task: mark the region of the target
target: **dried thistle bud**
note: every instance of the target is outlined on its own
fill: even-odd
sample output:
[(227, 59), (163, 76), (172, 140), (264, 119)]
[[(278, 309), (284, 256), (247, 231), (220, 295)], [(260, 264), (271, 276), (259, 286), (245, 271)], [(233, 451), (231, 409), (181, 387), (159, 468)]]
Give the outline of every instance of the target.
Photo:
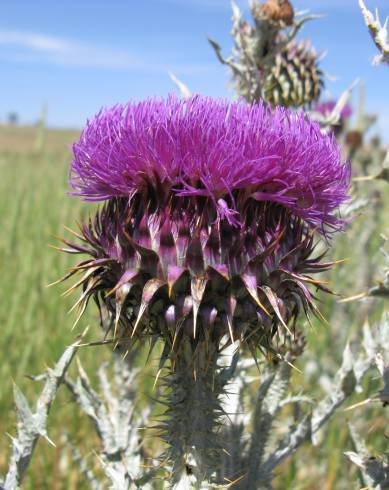
[(271, 22), (271, 23), (280, 24), (283, 26), (292, 26), (294, 19), (294, 10), (289, 0), (267, 0), (267, 2), (263, 4), (257, 4), (253, 7), (252, 11), (254, 19), (265, 19)]
[(310, 276), (332, 266), (314, 254), (316, 233), (328, 236), (344, 227), (344, 222), (337, 214), (338, 206), (347, 199), (350, 171), (349, 163), (342, 162), (340, 149), (331, 135), (323, 135), (318, 124), (307, 119), (304, 113), (293, 113), (283, 108), (272, 109), (262, 104), (230, 103), (200, 96), (193, 96), (185, 101), (171, 96), (167, 101), (154, 99), (104, 110), (88, 123), (73, 151), (71, 182), (75, 194), (92, 201), (105, 201), (104, 206), (81, 229), (81, 244), (69, 244), (71, 252), (88, 255), (70, 274), (81, 273), (82, 294), (79, 303), (83, 312), (90, 298), (110, 312), (114, 337), (137, 338), (163, 338), (170, 354), (178, 352), (182, 340), (217, 345), (226, 337), (229, 342), (239, 339), (253, 350), (259, 348), (272, 350), (273, 337), (292, 335), (298, 314), (319, 313), (308, 286), (326, 290), (323, 284)]
[(355, 151), (362, 146), (363, 142), (363, 134), (358, 130), (351, 130), (346, 133), (345, 139), (345, 143), (351, 151)]

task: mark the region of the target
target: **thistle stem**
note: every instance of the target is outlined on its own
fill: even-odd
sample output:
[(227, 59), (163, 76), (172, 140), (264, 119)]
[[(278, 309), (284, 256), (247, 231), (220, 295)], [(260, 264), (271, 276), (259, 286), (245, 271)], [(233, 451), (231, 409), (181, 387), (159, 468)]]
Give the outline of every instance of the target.
[(220, 396), (223, 390), (219, 375), (217, 361), (219, 352), (218, 345), (211, 342), (195, 342), (188, 337), (182, 341), (170, 374), (164, 379), (168, 389), (166, 400), (167, 406), (164, 437), (169, 446), (168, 456), (172, 469), (172, 483), (176, 489), (182, 487), (182, 482), (191, 480), (195, 488), (201, 488), (202, 481), (209, 481), (215, 471), (221, 446), (218, 441), (217, 431), (219, 427), (222, 411), (220, 404)]

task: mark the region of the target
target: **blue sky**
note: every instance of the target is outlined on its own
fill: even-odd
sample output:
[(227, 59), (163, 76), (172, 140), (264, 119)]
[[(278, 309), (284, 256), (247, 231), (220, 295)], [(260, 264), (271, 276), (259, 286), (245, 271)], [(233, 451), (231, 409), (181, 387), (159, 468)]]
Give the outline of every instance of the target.
[[(165, 95), (174, 90), (167, 71), (172, 71), (195, 92), (232, 98), (234, 94), (228, 87), (228, 72), (218, 62), (206, 39), (207, 35), (218, 41), (227, 55), (231, 45), (229, 34), (231, 10), (229, 0), (64, 0), (60, 2), (49, 0), (1, 0), (0, 5), (0, 62), (2, 67), (0, 81), (0, 121), (10, 111), (18, 112), (22, 122), (31, 123), (37, 119), (44, 103), (48, 104), (48, 121), (50, 125), (62, 127), (79, 127), (102, 106), (153, 95)], [(372, 67), (372, 60), (376, 52), (360, 14), (357, 0), (295, 0), (295, 9), (308, 9), (312, 12), (327, 14), (323, 18), (307, 24), (301, 35), (310, 39), (319, 52), (327, 52), (322, 66), (331, 75), (337, 77), (336, 81), (327, 83), (328, 94), (336, 97), (358, 77), (366, 82), (366, 105), (369, 110), (380, 114), (382, 131), (389, 134), (389, 68), (385, 66)], [(366, 0), (370, 8), (379, 7), (382, 20), (389, 14), (389, 0)], [(247, 10), (247, 1), (241, 0), (239, 4)]]

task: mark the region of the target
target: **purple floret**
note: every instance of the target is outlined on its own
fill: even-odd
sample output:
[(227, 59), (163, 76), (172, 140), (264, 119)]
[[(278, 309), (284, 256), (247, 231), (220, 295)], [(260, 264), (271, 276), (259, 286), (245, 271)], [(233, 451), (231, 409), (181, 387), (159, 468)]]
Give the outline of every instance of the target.
[(151, 99), (138, 103), (130, 103), (102, 110), (88, 123), (79, 140), (73, 147), (74, 155), (71, 171), (71, 183), (75, 194), (91, 201), (100, 201), (118, 197), (147, 197), (163, 209), (169, 205), (169, 199), (206, 199), (214, 205), (220, 219), (236, 225), (243, 222), (246, 204), (250, 198), (262, 202), (278, 203), (322, 232), (342, 228), (344, 222), (335, 214), (339, 205), (346, 201), (350, 177), (350, 164), (342, 161), (340, 148), (331, 134), (322, 134), (319, 124), (309, 120), (304, 113), (294, 113), (282, 107), (273, 109), (261, 103), (250, 106), (243, 102), (232, 102), (195, 95), (185, 101), (172, 95), (167, 99)]
[[(337, 102), (332, 100), (330, 101), (322, 102), (315, 105), (314, 107), (314, 111), (319, 113), (323, 115), (323, 116), (327, 116), (331, 114), (335, 107)], [(345, 120), (351, 117), (353, 112), (351, 106), (347, 103), (343, 108), (340, 113), (340, 118), (341, 120)]]

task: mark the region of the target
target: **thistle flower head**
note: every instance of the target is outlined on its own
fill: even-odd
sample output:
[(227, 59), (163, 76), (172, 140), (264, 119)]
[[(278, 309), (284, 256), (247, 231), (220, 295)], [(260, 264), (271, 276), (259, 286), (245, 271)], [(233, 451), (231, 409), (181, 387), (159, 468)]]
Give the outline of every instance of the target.
[(299, 312), (318, 312), (308, 285), (326, 289), (310, 275), (330, 267), (313, 254), (316, 231), (326, 236), (344, 227), (344, 222), (337, 214), (338, 206), (347, 199), (350, 171), (348, 163), (341, 161), (340, 150), (332, 135), (322, 135), (319, 125), (308, 120), (303, 113), (294, 113), (282, 108), (272, 109), (260, 103), (250, 106), (242, 102), (231, 103), (195, 95), (186, 101), (171, 97), (166, 100), (154, 99), (104, 110), (88, 123), (75, 147), (70, 179), (74, 193), (88, 200), (106, 201), (97, 215), (82, 226), (81, 244), (70, 245), (73, 251), (90, 255), (73, 272), (82, 271), (83, 293), (79, 304), (83, 310), (91, 296), (109, 312), (115, 335), (134, 337), (145, 335), (163, 336), (169, 350), (175, 351), (183, 335), (188, 335), (195, 341), (219, 341), (226, 334), (231, 341), (239, 338), (252, 346), (269, 348), (273, 337), (282, 329), (290, 334)]
[(74, 145), (74, 158), (71, 171), (71, 182), (76, 194), (86, 199), (99, 201), (119, 197), (148, 201), (162, 210), (173, 203), (179, 209), (193, 202), (206, 202), (209, 209), (216, 212), (219, 219), (225, 219), (231, 224), (244, 222), (244, 206), (251, 200), (258, 202), (279, 203), (297, 216), (322, 230), (341, 227), (343, 222), (333, 213), (346, 198), (350, 168), (340, 162), (340, 150), (331, 135), (323, 136), (318, 124), (308, 120), (303, 112), (296, 114), (280, 107), (273, 110), (261, 103), (250, 106), (239, 102), (230, 104), (225, 101), (195, 96), (185, 101), (170, 97), (167, 101), (155, 99), (102, 110), (85, 128), (78, 143)]

